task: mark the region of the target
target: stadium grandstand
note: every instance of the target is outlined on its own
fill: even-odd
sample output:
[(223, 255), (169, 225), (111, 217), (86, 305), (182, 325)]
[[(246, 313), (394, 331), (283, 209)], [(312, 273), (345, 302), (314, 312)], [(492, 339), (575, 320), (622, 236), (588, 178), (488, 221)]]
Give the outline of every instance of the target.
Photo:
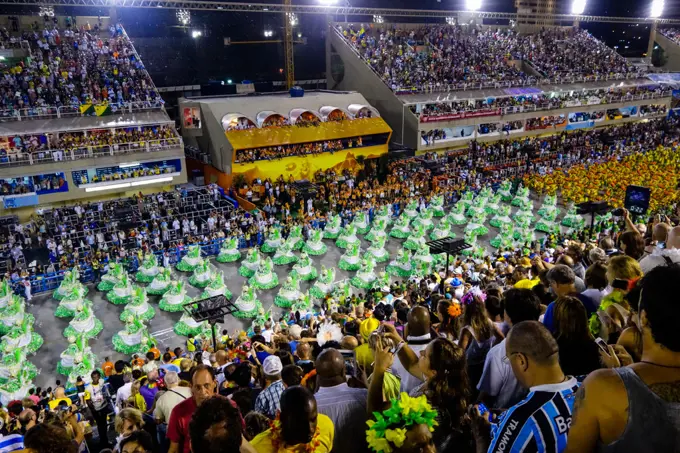
[(402, 24), (385, 26), (337, 23), (329, 35), (333, 50), (327, 57), (329, 88), (359, 90), (372, 104), (381, 105), (381, 113), (393, 130), (395, 140), (420, 151), (441, 150), (465, 145), (474, 140), (491, 141), (510, 136), (520, 137), (608, 125), (665, 115), (671, 106), (672, 86), (648, 77), (646, 66), (633, 64), (583, 30), (571, 27), (554, 27), (530, 34), (520, 34), (511, 28), (476, 25), (418, 25)]
[(81, 200), (104, 194), (118, 194), (153, 187), (170, 186), (186, 182), (183, 142), (163, 107), (163, 102), (122, 26), (97, 17), (65, 17), (46, 20), (38, 28), (29, 16), (0, 16), (0, 44), (3, 48), (3, 77), (0, 83), (0, 183), (4, 209), (34, 206), (69, 200)]
[[(563, 27), (552, 13), (534, 18), (528, 6), (554, 9), (553, 1), (531, 0), (507, 27), (476, 24), (468, 10), (446, 24), (385, 24), (381, 15), (371, 25), (332, 22), (327, 14), (327, 89), (258, 93), (250, 80), (235, 84), (236, 95), (194, 96), (196, 85), (178, 86), (177, 118), (172, 120), (155, 84), (122, 25), (106, 17), (88, 16), (41, 16), (0, 16), (0, 385), (0, 452), (61, 453), (278, 453), (535, 452), (680, 452), (679, 391), (680, 346), (675, 334), (680, 271), (680, 121), (677, 100), (680, 78), (623, 57), (580, 27)], [(667, 27), (652, 32), (669, 57), (680, 56), (680, 30)], [(170, 15), (198, 46), (209, 28), (188, 28), (193, 11), (177, 10)], [(265, 4), (192, 2), (211, 13), (229, 8), (265, 8)], [(294, 5), (289, 2), (262, 9), (280, 7), (292, 52)], [(177, 50), (170, 46), (153, 57), (159, 64)], [(264, 44), (281, 43), (267, 24)], [(171, 10), (166, 4), (147, 4), (151, 13)], [(262, 45), (223, 38), (224, 46)], [(111, 10), (133, 5), (114, 1)]]

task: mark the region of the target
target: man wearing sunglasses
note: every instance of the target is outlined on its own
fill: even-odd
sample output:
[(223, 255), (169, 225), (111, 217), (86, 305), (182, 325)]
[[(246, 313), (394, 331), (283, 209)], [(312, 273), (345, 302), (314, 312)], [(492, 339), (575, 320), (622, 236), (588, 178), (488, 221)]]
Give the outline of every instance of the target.
[(559, 363), (559, 352), (557, 343), (549, 331), (538, 321), (524, 321), (513, 326), (505, 341), (505, 362), (509, 363), (516, 378), (524, 386), (530, 389), (528, 396), (522, 401), (501, 414), (498, 420), (494, 421), (490, 414), (479, 407), (470, 413), (474, 421), (473, 430), (477, 446), (477, 452), (487, 451), (491, 453), (512, 452), (562, 452), (566, 447), (568, 432), (571, 424), (575, 393), (580, 385), (576, 378), (564, 375)]

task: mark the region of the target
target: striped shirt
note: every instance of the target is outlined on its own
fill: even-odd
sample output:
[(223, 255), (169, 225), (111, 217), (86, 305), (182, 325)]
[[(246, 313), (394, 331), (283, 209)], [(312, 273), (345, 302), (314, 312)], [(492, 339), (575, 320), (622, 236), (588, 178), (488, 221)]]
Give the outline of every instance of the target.
[(492, 441), (487, 453), (531, 453), (535, 452), (546, 453), (560, 453), (566, 448), (568, 431), (571, 424), (575, 393), (581, 384), (575, 378), (571, 377), (566, 381), (558, 384), (551, 384), (532, 387), (528, 396), (522, 401), (509, 409), (501, 415), (498, 424), (492, 426)]
[(24, 439), (22, 435), (16, 434), (12, 434), (5, 436), (0, 436), (0, 453), (6, 453), (19, 451), (24, 449)]

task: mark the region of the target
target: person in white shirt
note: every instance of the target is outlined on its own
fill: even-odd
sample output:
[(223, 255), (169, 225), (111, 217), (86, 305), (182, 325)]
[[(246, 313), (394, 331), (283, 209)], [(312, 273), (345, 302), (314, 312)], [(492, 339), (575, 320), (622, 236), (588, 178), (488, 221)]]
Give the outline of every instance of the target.
[(643, 274), (646, 274), (656, 267), (669, 263), (676, 263), (680, 262), (680, 227), (674, 227), (669, 231), (665, 244), (665, 248), (655, 247), (651, 254), (644, 257), (640, 262), (640, 266)]
[(318, 379), (319, 389), (315, 395), (318, 412), (327, 416), (332, 419), (335, 430), (333, 451), (344, 452), (355, 451), (359, 452), (367, 450), (365, 431), (367, 416), (366, 408), (368, 393), (367, 389), (351, 388), (347, 385), (345, 363), (342, 355), (338, 350), (330, 348), (321, 352), (316, 361), (316, 367)]
[(117, 414), (125, 407), (125, 403), (131, 395), (132, 381), (132, 376), (130, 373), (126, 373), (123, 377), (125, 384), (117, 390), (116, 396), (115, 413)]
[(192, 396), (191, 388), (187, 387), (179, 387), (180, 380), (177, 373), (173, 371), (170, 371), (165, 374), (164, 379), (167, 389), (156, 401), (155, 408), (153, 415), (156, 422), (158, 431), (158, 439), (162, 447), (167, 447), (162, 451), (166, 451), (169, 447), (169, 443), (166, 436), (167, 430), (167, 425), (173, 408), (186, 399)]
[[(483, 371), (477, 388), (480, 392), (479, 400), (485, 403), (489, 408), (498, 409), (506, 409), (518, 403), (526, 394), (528, 389), (524, 388), (515, 376), (509, 364), (504, 360), (506, 339), (490, 349), (485, 360)], [(540, 315), (540, 302), (536, 294), (528, 289), (518, 289), (514, 288), (507, 291), (503, 294), (505, 307), (504, 320), (508, 327), (523, 321), (537, 321)]]
[[(424, 306), (416, 306), (409, 311), (407, 319), (408, 330), (407, 343), (410, 348), (417, 354), (426, 349), (431, 340), (430, 329), (431, 324), (429, 312)], [(423, 379), (413, 376), (404, 366), (397, 356), (392, 365), (392, 374), (400, 378), (400, 392), (411, 393), (409, 392), (423, 383)]]

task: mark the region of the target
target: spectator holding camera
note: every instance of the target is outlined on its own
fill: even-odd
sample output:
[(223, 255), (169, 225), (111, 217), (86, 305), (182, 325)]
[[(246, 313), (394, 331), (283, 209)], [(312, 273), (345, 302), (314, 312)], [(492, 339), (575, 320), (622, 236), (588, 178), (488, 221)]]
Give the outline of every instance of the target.
[(680, 436), (680, 399), (678, 395), (678, 383), (680, 379), (680, 343), (678, 339), (676, 322), (680, 314), (680, 306), (674, 302), (680, 289), (680, 264), (658, 266), (645, 275), (639, 283), (639, 313), (636, 320), (642, 339), (642, 356), (639, 362), (633, 364), (629, 355), (623, 354), (620, 346), (608, 346), (608, 354), (603, 354), (603, 358), (612, 369), (597, 370), (586, 378), (576, 397), (574, 415), (566, 449), (566, 453), (613, 452), (667, 451), (676, 453)]

